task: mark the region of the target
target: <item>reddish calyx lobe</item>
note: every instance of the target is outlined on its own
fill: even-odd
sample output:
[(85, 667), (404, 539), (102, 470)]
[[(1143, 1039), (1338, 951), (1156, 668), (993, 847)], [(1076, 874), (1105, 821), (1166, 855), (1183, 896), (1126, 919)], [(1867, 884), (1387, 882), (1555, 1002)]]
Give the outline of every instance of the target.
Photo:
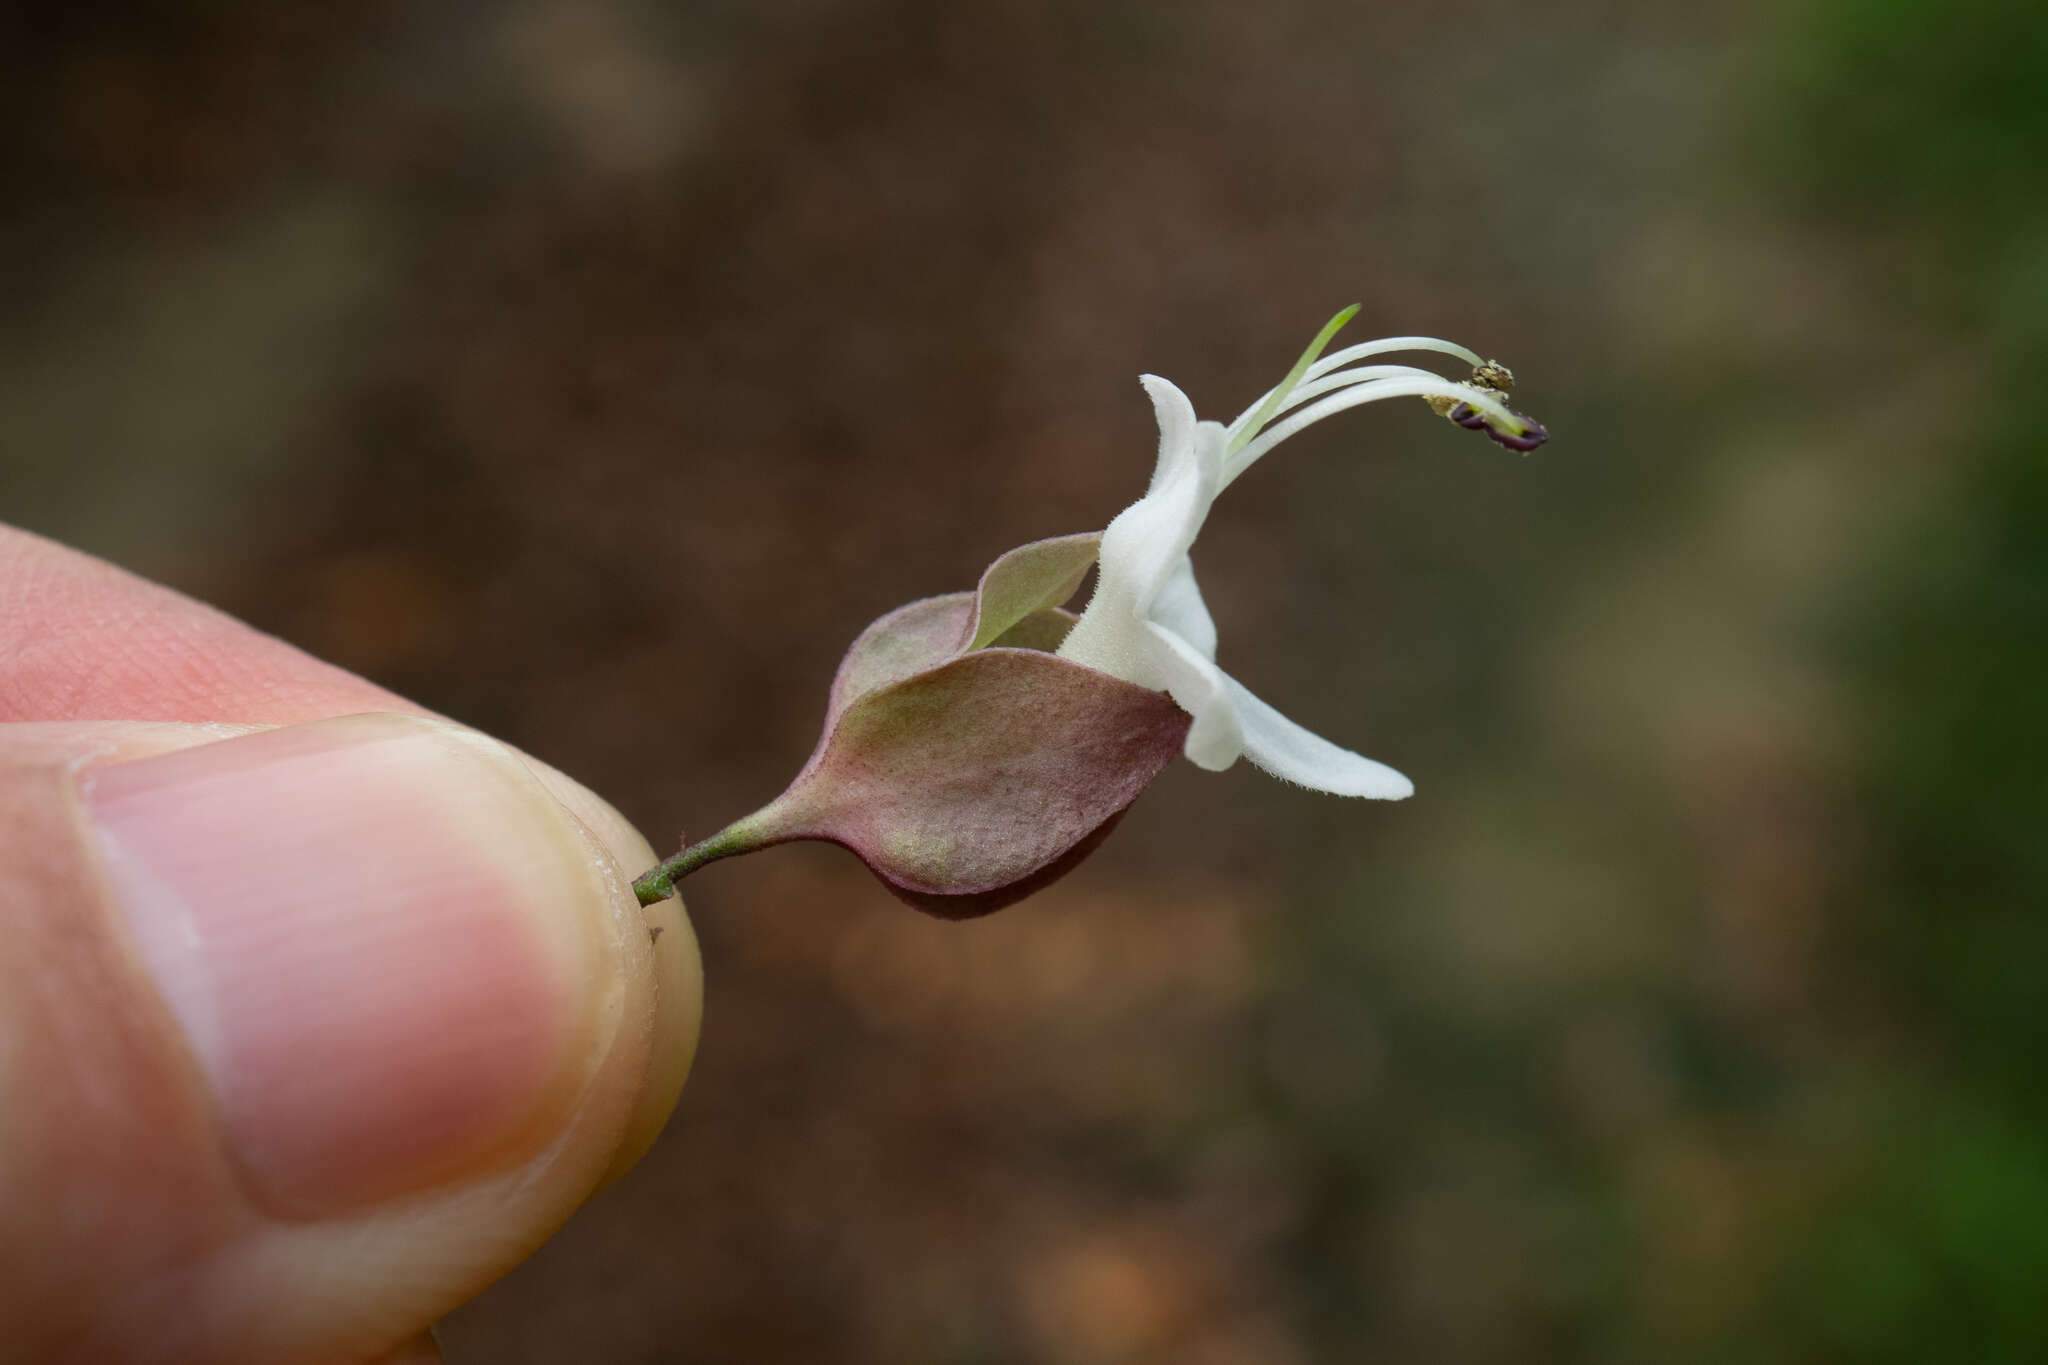
[(1191, 719), (1167, 696), (1051, 654), (1076, 618), (1062, 609), (1093, 562), (1100, 537), (1090, 534), (1036, 542), (1005, 554), (986, 571), (977, 590), (913, 602), (877, 620), (853, 643), (834, 681), (821, 742), (795, 780), (776, 801), (663, 864), (677, 877), (713, 859), (798, 839), (827, 840), (850, 848), (891, 889), (915, 907), (949, 919), (985, 914), (1023, 898), (1079, 864), (1150, 781), (1181, 751)]

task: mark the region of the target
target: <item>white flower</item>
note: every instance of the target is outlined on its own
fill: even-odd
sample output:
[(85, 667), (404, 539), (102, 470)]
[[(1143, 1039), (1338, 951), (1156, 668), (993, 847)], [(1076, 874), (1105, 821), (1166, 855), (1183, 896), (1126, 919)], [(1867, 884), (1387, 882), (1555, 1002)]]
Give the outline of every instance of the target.
[[(1282, 382), (1227, 426), (1197, 419), (1191, 403), (1177, 387), (1158, 376), (1143, 376), (1161, 430), (1157, 464), (1147, 494), (1112, 520), (1101, 541), (1097, 587), (1086, 609), (1057, 652), (1065, 658), (1167, 694), (1194, 719), (1185, 743), (1185, 755), (1203, 769), (1224, 770), (1242, 755), (1275, 777), (1334, 794), (1397, 800), (1413, 794), (1412, 782), (1394, 769), (1333, 744), (1288, 719), (1216, 666), (1217, 631), (1195, 581), (1189, 552), (1217, 496), (1251, 465), (1289, 436), (1339, 411), (1385, 398), (1420, 396), (1460, 425), (1483, 429), (1510, 448), (1530, 449), (1545, 436), (1540, 426), (1505, 407), (1497, 396), (1509, 381), (1505, 370), (1456, 345), (1430, 338), (1400, 337), (1365, 343), (1316, 359), (1332, 335), (1357, 311), (1355, 306), (1331, 321)], [(1457, 383), (1418, 367), (1358, 364), (1376, 355), (1422, 349), (1455, 356), (1474, 366), (1475, 384)]]

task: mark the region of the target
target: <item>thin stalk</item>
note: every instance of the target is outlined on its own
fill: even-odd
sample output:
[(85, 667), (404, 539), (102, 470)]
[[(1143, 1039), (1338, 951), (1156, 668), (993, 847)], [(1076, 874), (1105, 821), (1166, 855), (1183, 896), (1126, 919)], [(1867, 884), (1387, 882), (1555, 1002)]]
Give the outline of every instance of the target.
[(748, 821), (740, 821), (705, 839), (689, 845), (654, 868), (634, 880), (633, 886), (639, 905), (651, 905), (674, 894), (675, 883), (703, 866), (715, 861), (751, 851), (762, 846), (760, 839), (749, 837)]

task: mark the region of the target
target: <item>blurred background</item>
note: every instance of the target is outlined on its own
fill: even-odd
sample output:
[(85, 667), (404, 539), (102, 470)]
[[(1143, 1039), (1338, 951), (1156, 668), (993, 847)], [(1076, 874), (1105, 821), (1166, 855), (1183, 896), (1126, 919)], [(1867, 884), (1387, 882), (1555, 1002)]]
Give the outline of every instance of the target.
[(1143, 488), (1155, 439), (1136, 374), (1162, 372), (1222, 417), (1270, 385), (1330, 312), (1361, 299), (1351, 337), (1431, 332), (1504, 358), (1553, 443), (1523, 460), (1401, 403), (1350, 414), (1290, 443), (1220, 503), (1199, 555), (1229, 668), (1291, 715), (1416, 777), (1410, 803), (1353, 804), (1177, 764), (1079, 873), (1017, 910), (956, 926), (905, 911), (838, 849), (798, 845), (708, 869), (687, 886), (709, 973), (699, 1069), (663, 1142), (526, 1266), (445, 1325), (451, 1360), (1042, 1365), (2048, 1360), (2048, 784), (2048, 447), (2036, 393), (2048, 343), (2048, 32), (2022, 0), (1377, 5), (1326, 0), (481, 0), (441, 5), (27, 0), (0, 16), (0, 515), (161, 579), (550, 760), (614, 799), (664, 850), (771, 797), (809, 751), (838, 654), (868, 620), (908, 598), (963, 588), (1003, 548), (1101, 524)]

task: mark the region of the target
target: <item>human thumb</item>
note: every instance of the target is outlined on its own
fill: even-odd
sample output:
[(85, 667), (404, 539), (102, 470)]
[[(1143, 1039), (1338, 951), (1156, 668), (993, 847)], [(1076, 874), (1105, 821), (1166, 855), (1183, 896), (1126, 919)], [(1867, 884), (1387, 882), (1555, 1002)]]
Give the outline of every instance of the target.
[(430, 718), (374, 714), (243, 733), (179, 724), (0, 725), (0, 1285), (1, 1359), (362, 1365), (391, 1351), (530, 1252), (599, 1184), (643, 1151), (676, 1099), (694, 1045), (700, 997), (695, 943), (673, 901), (641, 911), (627, 880), (654, 855), (614, 811), (559, 775), (476, 733)]

